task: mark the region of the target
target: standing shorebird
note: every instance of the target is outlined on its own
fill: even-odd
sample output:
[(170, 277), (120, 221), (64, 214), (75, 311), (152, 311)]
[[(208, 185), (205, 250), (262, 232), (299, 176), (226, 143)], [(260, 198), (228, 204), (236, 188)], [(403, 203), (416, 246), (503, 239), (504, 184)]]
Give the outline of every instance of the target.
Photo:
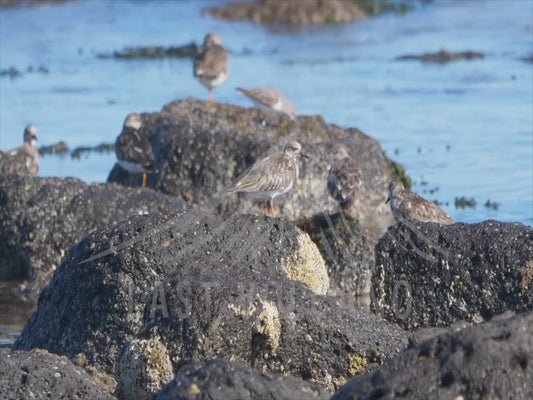
[(247, 90), (245, 89), (237, 88), (237, 91), (251, 100), (261, 110), (266, 113), (279, 113), (287, 115), (293, 120), (296, 116), (296, 108), (292, 102), (287, 99), (281, 91), (273, 88), (260, 88)]
[(392, 181), (389, 185), (389, 196), (386, 202), (390, 202), (393, 215), (396, 221), (399, 222), (405, 219), (413, 219), (425, 222), (435, 222), (441, 224), (452, 224), (456, 222), (437, 205), (431, 201), (427, 200), (415, 193), (406, 191), (402, 182), (398, 181)]
[(18, 148), (8, 152), (13, 159), (15, 164), (14, 167), (20, 166), (28, 171), (33, 176), (37, 176), (39, 168), (39, 153), (37, 143), (37, 128), (33, 125), (27, 125), (23, 133), (24, 144)]
[(155, 159), (152, 147), (146, 136), (141, 134), (139, 131), (142, 125), (141, 115), (137, 113), (133, 113), (128, 115), (124, 123), (122, 132), (117, 139), (115, 145), (115, 150), (118, 164), (130, 174), (130, 186), (133, 187), (134, 178), (134, 174), (143, 173), (143, 181), (142, 188), (146, 186), (147, 173), (153, 173), (157, 172), (155, 164)]
[(269, 215), (269, 207), (273, 217), (275, 217), (274, 198), (291, 190), (296, 183), (299, 175), (298, 158), (302, 155), (300, 142), (292, 141), (284, 145), (282, 151), (265, 157), (260, 159), (256, 162), (232, 185), (225, 189), (229, 192), (241, 192), (248, 193), (256, 198), (267, 200), (264, 210), (266, 215)]
[(212, 92), (213, 88), (218, 86), (225, 82), (228, 77), (229, 72), (228, 61), (228, 54), (223, 46), (222, 39), (216, 34), (210, 33), (205, 36), (203, 45), (200, 48), (194, 62), (194, 75), (209, 91), (209, 102), (213, 102), (213, 97)]
[(360, 196), (362, 179), (361, 172), (358, 165), (355, 161), (348, 153), (344, 145), (338, 143), (333, 150), (333, 163), (329, 170), (327, 182), (327, 187), (330, 194), (339, 204), (343, 212), (347, 212), (352, 216), (354, 212), (354, 202)]

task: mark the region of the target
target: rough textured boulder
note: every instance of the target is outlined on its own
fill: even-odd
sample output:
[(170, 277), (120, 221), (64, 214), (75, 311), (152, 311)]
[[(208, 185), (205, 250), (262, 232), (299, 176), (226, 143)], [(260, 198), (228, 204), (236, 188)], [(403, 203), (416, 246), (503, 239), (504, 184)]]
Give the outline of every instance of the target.
[(444, 326), (460, 320), (478, 322), (489, 319), (507, 310), (521, 312), (533, 310), (533, 228), (517, 223), (506, 223), (491, 221), (475, 224), (460, 223), (444, 226), (431, 223), (422, 223), (411, 220), (391, 227), (376, 246), (376, 265), (372, 278), (372, 307), (387, 319), (394, 321), (407, 329)]
[(468, 327), (458, 332), (441, 335), (427, 341), (389, 361), (373, 374), (357, 377), (348, 383), (333, 396), (332, 400), (365, 399), (509, 399), (517, 400), (533, 398), (533, 387), (531, 379), (533, 375), (533, 313), (524, 313), (508, 319), (499, 319), (485, 323)]
[[(295, 189), (275, 201), (280, 215), (292, 220), (319, 214), (326, 210), (337, 209), (337, 204), (329, 195), (326, 187), (328, 170), (331, 164), (331, 152), (335, 143), (342, 142), (347, 146), (349, 153), (360, 163), (362, 172), (362, 195), (356, 204), (357, 216), (363, 226), (380, 232), (393, 223), (390, 207), (385, 202), (388, 195), (387, 186), (393, 175), (407, 180), (400, 167), (389, 160), (382, 150), (378, 141), (367, 136), (357, 129), (345, 129), (325, 123), (320, 116), (307, 117), (302, 115), (293, 121), (284, 117), (265, 115), (256, 109), (247, 109), (226, 104), (210, 103), (192, 99), (170, 103), (159, 113), (143, 114), (143, 126), (140, 133), (148, 135), (156, 157), (157, 167), (160, 173), (149, 175), (148, 185), (157, 190), (185, 199), (188, 203), (198, 205), (207, 210), (247, 213), (252, 212), (262, 212), (262, 208), (241, 195), (227, 194), (224, 189), (261, 156), (268, 152), (279, 151), (285, 143), (291, 140), (299, 140), (303, 146), (303, 150), (310, 158), (302, 159), (299, 182)], [(107, 181), (128, 184), (127, 173), (116, 164)]]
[(192, 363), (182, 368), (171, 383), (165, 386), (152, 400), (172, 400), (176, 399), (191, 400), (223, 400), (227, 399), (238, 400), (270, 399), (287, 400), (329, 399), (331, 395), (318, 385), (310, 383), (294, 377), (263, 372), (243, 364), (217, 359), (202, 363), (198, 362)]
[(325, 213), (306, 220), (301, 220), (296, 222), (299, 227), (308, 233), (319, 249), (326, 263), (330, 284), (329, 294), (338, 298), (347, 305), (361, 307), (368, 310), (371, 274), (375, 264), (374, 249), (374, 243), (366, 237), (370, 235), (364, 233), (357, 220), (341, 213), (330, 215)]
[(68, 178), (33, 178), (28, 176), (8, 175), (0, 175), (0, 277), (5, 279), (26, 277), (32, 280), (24, 292), (30, 299), (36, 299), (41, 290), (50, 280), (54, 271), (71, 247), (95, 229), (113, 225), (131, 215), (147, 214), (153, 212), (174, 212), (184, 210), (184, 201), (159, 193), (114, 187), (110, 185), (94, 184), (90, 185), (76, 179)]
[[(176, 370), (192, 360), (219, 358), (237, 361), (270, 371), (278, 371), (313, 380), (330, 390), (337, 388), (351, 376), (373, 370), (406, 346), (406, 334), (395, 325), (363, 312), (341, 310), (334, 299), (316, 295), (310, 288), (314, 286), (316, 291), (327, 289), (329, 284), (324, 278), (325, 266), (314, 244), (290, 222), (280, 219), (247, 215), (212, 215), (195, 212), (172, 216), (142, 216), (129, 219), (112, 228), (97, 231), (75, 246), (56, 272), (50, 284), (42, 292), (37, 310), (14, 345), (15, 349), (45, 348), (72, 358), (83, 352), (90, 365), (107, 373), (116, 374), (120, 386), (121, 378), (117, 358), (127, 360), (125, 346), (139, 347), (135, 340), (159, 340), (165, 348)], [(153, 374), (138, 373), (144, 388), (154, 388)], [(291, 279), (302, 279), (306, 284)]]
[(80, 399), (111, 400), (116, 398), (105, 392), (98, 381), (82, 369), (74, 365), (68, 358), (55, 355), (42, 350), (34, 350), (30, 352), (20, 351), (11, 351), (4, 349), (0, 349), (0, 398), (7, 400), (32, 399), (38, 400), (59, 399)]

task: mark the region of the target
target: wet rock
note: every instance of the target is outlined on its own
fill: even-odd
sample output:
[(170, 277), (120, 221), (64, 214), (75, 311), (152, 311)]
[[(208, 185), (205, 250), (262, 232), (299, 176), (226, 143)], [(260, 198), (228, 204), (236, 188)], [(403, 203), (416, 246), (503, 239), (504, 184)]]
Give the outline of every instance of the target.
[(35, 301), (43, 287), (49, 282), (54, 271), (70, 248), (93, 230), (106, 226), (110, 226), (131, 215), (145, 214), (151, 212), (173, 212), (185, 209), (184, 202), (175, 198), (151, 191), (141, 191), (96, 184), (89, 185), (76, 179), (48, 178), (36, 178), (14, 175), (0, 175), (0, 264), (0, 275), (1, 279), (28, 278), (30, 282), (21, 286), (22, 294)]
[(428, 62), (445, 63), (453, 61), (462, 60), (467, 60), (482, 59), (485, 57), (482, 53), (470, 51), (462, 52), (452, 53), (446, 50), (442, 50), (436, 53), (428, 53), (420, 55), (406, 55), (400, 56), (395, 59), (400, 60), (419, 60), (423, 62)]
[[(244, 215), (217, 215), (189, 212), (172, 216), (153, 215), (130, 218), (112, 228), (96, 231), (74, 247), (41, 295), (39, 306), (13, 347), (20, 349), (43, 348), (73, 358), (82, 353), (94, 368), (117, 376), (118, 385), (122, 379), (118, 360), (135, 339), (160, 341), (171, 359), (175, 371), (191, 361), (221, 358), (241, 362), (266, 371), (277, 371), (315, 381), (330, 391), (339, 387), (351, 376), (371, 371), (405, 347), (407, 334), (396, 326), (370, 314), (341, 308), (334, 299), (317, 295), (309, 288), (314, 284), (290, 280), (288, 271), (298, 271), (298, 262), (304, 270), (317, 263), (309, 261), (317, 252), (302, 251), (302, 233), (292, 223), (282, 219)], [(307, 278), (313, 276), (316, 283), (322, 282), (321, 274), (297, 274)]]
[(475, 322), (487, 320), (507, 310), (518, 312), (533, 310), (533, 228), (517, 223), (504, 223), (491, 220), (476, 224), (458, 223), (446, 226), (409, 220), (391, 227), (376, 246), (376, 264), (372, 278), (372, 307), (387, 319), (396, 322), (406, 329), (445, 326), (460, 320)]
[(458, 332), (441, 335), (427, 341), (393, 359), (372, 374), (358, 377), (348, 383), (332, 397), (332, 400), (365, 399), (403, 399), (407, 398), (434, 399), (531, 399), (533, 395), (531, 380), (533, 373), (533, 313), (525, 313), (509, 319), (497, 320), (468, 327)]
[(34, 350), (30, 352), (20, 351), (10, 351), (0, 348), (0, 398), (7, 400), (32, 399), (40, 400), (49, 399), (76, 399), (111, 400), (115, 398), (104, 391), (97, 380), (75, 365), (68, 358), (51, 354), (43, 350)]
[(297, 225), (306, 232), (318, 247), (326, 263), (330, 284), (329, 294), (338, 298), (344, 303), (368, 309), (368, 296), (370, 292), (370, 284), (371, 272), (375, 264), (374, 249), (374, 242), (367, 238), (371, 234), (363, 231), (358, 221), (350, 216), (339, 213), (331, 215), (325, 213), (309, 219), (297, 221)]
[[(225, 104), (209, 103), (193, 99), (168, 104), (160, 113), (143, 114), (143, 126), (140, 133), (148, 135), (155, 154), (159, 173), (148, 176), (148, 185), (156, 190), (177, 196), (210, 211), (249, 213), (253, 212), (262, 213), (262, 207), (242, 195), (225, 193), (225, 188), (229, 185), (255, 161), (269, 151), (279, 151), (286, 142), (296, 139), (302, 143), (304, 152), (311, 158), (302, 160), (300, 171), (300, 179), (295, 189), (275, 200), (276, 208), (281, 216), (292, 220), (322, 213), (324, 210), (337, 209), (337, 204), (329, 195), (326, 186), (332, 147), (336, 142), (344, 142), (350, 154), (360, 162), (362, 173), (362, 195), (356, 211), (362, 226), (379, 233), (393, 222), (390, 208), (386, 203), (388, 182), (394, 177), (391, 171), (393, 165), (383, 152), (378, 142), (356, 129), (344, 129), (334, 125), (326, 124), (320, 116), (309, 117), (301, 116), (294, 121), (284, 117), (264, 115), (256, 109), (247, 109)], [(116, 164), (107, 181), (128, 184), (128, 174)]]
[(183, 367), (176, 376), (173, 381), (158, 393), (152, 400), (167, 400), (180, 399), (187, 400), (218, 399), (249, 400), (261, 398), (266, 399), (286, 400), (329, 399), (331, 395), (318, 385), (293, 377), (280, 374), (264, 372), (246, 365), (239, 363), (216, 359), (204, 363), (196, 362)]
[(215, 7), (207, 8), (204, 12), (208, 13), (217, 18), (231, 20), (243, 20), (250, 21), (256, 24), (267, 24), (265, 25), (278, 24), (302, 27), (312, 25), (335, 24), (345, 24), (352, 23), (360, 19), (364, 18), (365, 14), (353, 1), (333, 0), (326, 1), (314, 0), (309, 0), (305, 1), (297, 0), (264, 0), (259, 2), (255, 1), (243, 2), (232, 2), (223, 7)]

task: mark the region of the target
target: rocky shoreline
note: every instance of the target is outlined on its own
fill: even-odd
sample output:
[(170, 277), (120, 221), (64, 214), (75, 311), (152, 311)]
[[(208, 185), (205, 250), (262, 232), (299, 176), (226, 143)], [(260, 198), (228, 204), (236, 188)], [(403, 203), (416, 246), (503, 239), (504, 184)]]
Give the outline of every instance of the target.
[[(19, 293), (39, 305), (10, 352), (2, 349), (0, 371), (0, 397), (10, 399), (17, 393), (33, 393), (35, 398), (69, 398), (126, 399), (215, 398), (217, 394), (231, 398), (328, 399), (431, 397), (470, 398), (527, 398), (533, 394), (529, 380), (533, 373), (533, 228), (521, 224), (492, 221), (474, 224), (439, 225), (408, 220), (395, 225), (386, 199), (388, 182), (394, 178), (409, 182), (401, 167), (386, 157), (377, 141), (357, 129), (345, 129), (326, 123), (320, 116), (289, 118), (265, 115), (256, 110), (189, 99), (168, 104), (159, 112), (142, 115), (141, 134), (147, 135), (154, 150), (158, 172), (148, 176), (148, 189), (129, 189), (129, 175), (117, 165), (110, 172), (109, 183), (89, 185), (78, 180), (0, 174), (0, 274), (5, 277), (25, 277), (28, 281)], [(295, 138), (309, 157), (302, 162), (298, 186), (276, 204), (281, 218), (265, 217), (256, 203), (244, 197), (226, 194), (224, 188), (260, 156)], [(356, 216), (344, 215), (327, 193), (326, 183), (333, 144), (341, 142), (362, 164), (363, 195), (355, 203)]]

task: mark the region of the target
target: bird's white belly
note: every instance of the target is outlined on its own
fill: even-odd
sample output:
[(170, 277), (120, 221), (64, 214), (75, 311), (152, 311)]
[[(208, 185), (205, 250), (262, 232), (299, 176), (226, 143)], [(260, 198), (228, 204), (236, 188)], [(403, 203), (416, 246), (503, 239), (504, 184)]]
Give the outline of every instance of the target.
[(201, 82), (202, 84), (208, 88), (212, 88), (216, 87), (220, 85), (226, 81), (228, 77), (228, 74), (224, 73), (220, 73), (214, 78), (200, 75), (198, 78)]
[(248, 192), (247, 194), (251, 197), (257, 199), (268, 199), (272, 198), (272, 199), (280, 195), (284, 194), (288, 192), (292, 189), (292, 184), (290, 187), (283, 189), (270, 191), (262, 192)]
[(118, 160), (118, 163), (120, 166), (131, 174), (139, 173), (143, 173), (144, 169), (142, 165), (137, 163), (135, 163), (128, 161), (122, 160)]

